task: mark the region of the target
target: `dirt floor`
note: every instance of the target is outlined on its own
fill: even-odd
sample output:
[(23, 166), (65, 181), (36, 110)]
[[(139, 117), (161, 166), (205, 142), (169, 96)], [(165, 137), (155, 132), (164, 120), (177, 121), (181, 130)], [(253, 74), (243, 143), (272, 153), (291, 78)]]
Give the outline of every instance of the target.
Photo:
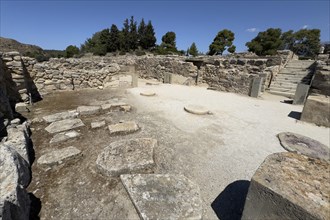
[[(275, 135), (281, 132), (288, 131), (302, 134), (315, 139), (329, 146), (329, 128), (319, 127), (312, 124), (305, 123), (295, 119), (303, 107), (284, 103), (285, 98), (266, 94), (261, 99), (256, 99), (235, 94), (206, 90), (206, 88), (164, 84), (151, 86), (144, 85), (142, 81), (139, 87), (126, 90), (89, 90), (62, 92), (45, 95), (44, 100), (35, 104), (31, 112), (24, 115), (30, 120), (61, 111), (74, 109), (80, 105), (91, 105), (103, 100), (117, 100), (125, 102), (133, 106), (133, 110), (129, 112), (103, 112), (97, 115), (80, 117), (86, 126), (75, 130), (82, 134), (79, 138), (67, 141), (60, 144), (48, 144), (52, 136), (45, 131), (46, 123), (32, 123), (32, 138), (34, 146), (36, 160), (43, 154), (55, 149), (71, 146), (78, 148), (83, 152), (83, 157), (79, 159), (52, 169), (42, 169), (36, 162), (32, 165), (33, 179), (28, 189), (41, 203), (41, 209), (39, 215), (41, 219), (138, 219), (137, 214), (132, 203), (118, 178), (103, 177), (96, 169), (96, 159), (101, 150), (110, 143), (117, 140), (141, 137), (156, 138), (159, 145), (155, 148), (156, 173), (162, 173), (183, 174), (199, 185), (203, 202), (203, 213), (204, 219), (240, 219), (250, 179), (258, 167), (269, 154), (284, 151)], [(142, 127), (139, 132), (127, 135), (117, 136), (110, 136), (107, 127), (96, 129), (91, 129), (90, 122), (106, 119), (108, 125), (123, 120), (134, 120)], [(208, 108), (214, 114), (199, 116), (190, 114), (184, 111), (183, 107), (188, 104), (197, 104)], [(140, 96), (140, 91), (151, 90), (158, 94), (154, 97), (148, 97)]]

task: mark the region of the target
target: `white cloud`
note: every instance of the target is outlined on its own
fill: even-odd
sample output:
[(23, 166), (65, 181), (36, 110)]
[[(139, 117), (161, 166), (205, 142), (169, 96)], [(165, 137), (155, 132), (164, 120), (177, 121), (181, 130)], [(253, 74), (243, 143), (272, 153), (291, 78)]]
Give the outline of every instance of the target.
[(249, 28), (245, 31), (249, 32), (254, 33), (252, 32), (257, 32), (259, 30), (256, 28)]
[(310, 25), (305, 25), (301, 28), (304, 29), (308, 29), (306, 28)]

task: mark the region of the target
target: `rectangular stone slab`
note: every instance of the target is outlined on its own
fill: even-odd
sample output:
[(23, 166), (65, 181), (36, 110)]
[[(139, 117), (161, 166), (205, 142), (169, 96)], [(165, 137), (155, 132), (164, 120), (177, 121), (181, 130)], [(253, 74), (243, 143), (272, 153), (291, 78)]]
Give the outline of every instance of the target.
[(330, 189), (330, 163), (324, 160), (314, 159), (294, 153), (288, 152), (284, 153), (278, 153), (268, 156), (261, 166), (258, 169), (252, 178), (245, 204), (242, 219), (315, 219), (329, 219)]
[(82, 119), (64, 119), (66, 120), (57, 121), (52, 123), (44, 129), (50, 133), (56, 133), (64, 131), (71, 130), (75, 128), (85, 126), (81, 120)]
[(51, 123), (57, 121), (67, 119), (78, 118), (76, 117), (80, 114), (75, 110), (71, 110), (73, 111), (68, 111), (57, 113), (50, 115), (44, 116), (43, 118), (47, 123)]
[(133, 121), (129, 121), (125, 122), (111, 125), (108, 126), (110, 133), (111, 134), (118, 134), (131, 133), (139, 130), (139, 126)]

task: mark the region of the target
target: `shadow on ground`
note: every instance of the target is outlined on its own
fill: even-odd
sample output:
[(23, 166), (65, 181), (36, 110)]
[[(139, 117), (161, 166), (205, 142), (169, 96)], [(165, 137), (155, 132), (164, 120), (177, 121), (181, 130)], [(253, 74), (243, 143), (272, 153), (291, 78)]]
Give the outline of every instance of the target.
[(301, 112), (293, 111), (291, 111), (288, 115), (288, 117), (290, 117), (297, 120), (300, 120), (301, 116)]
[(211, 206), (213, 210), (216, 214), (219, 219), (224, 220), (240, 220), (243, 212), (245, 201), (250, 183), (250, 181), (244, 180), (238, 180), (228, 185), (219, 195), (212, 203)]

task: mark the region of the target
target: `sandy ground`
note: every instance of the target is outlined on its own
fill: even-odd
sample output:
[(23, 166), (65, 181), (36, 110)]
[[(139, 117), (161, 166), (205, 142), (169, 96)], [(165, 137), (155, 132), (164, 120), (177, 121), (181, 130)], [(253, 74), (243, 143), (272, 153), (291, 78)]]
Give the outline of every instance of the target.
[[(98, 172), (95, 166), (97, 155), (110, 143), (117, 140), (132, 138), (147, 137), (157, 139), (158, 145), (155, 149), (156, 173), (162, 173), (183, 174), (199, 185), (203, 202), (203, 211), (204, 219), (239, 219), (241, 214), (250, 180), (253, 174), (266, 157), (272, 153), (284, 151), (276, 136), (279, 132), (287, 131), (299, 133), (315, 139), (329, 146), (329, 128), (320, 127), (294, 119), (288, 114), (295, 115), (302, 110), (302, 106), (281, 103), (286, 98), (264, 94), (261, 100), (235, 94), (206, 90), (206, 88), (164, 84), (151, 86), (141, 81), (138, 88), (133, 88), (126, 91), (94, 90), (75, 91), (50, 94), (42, 101), (33, 106), (32, 113), (25, 115), (30, 119), (61, 111), (75, 108), (80, 105), (84, 105), (99, 101), (119, 98), (133, 106), (133, 111), (128, 113), (118, 112), (103, 112), (98, 115), (81, 117), (86, 126), (78, 130), (82, 135), (77, 139), (54, 145), (48, 144), (51, 137), (44, 129), (45, 123), (32, 124), (32, 137), (37, 159), (46, 152), (68, 146), (75, 146), (83, 152), (83, 158), (51, 170), (43, 170), (34, 162), (33, 167), (33, 179), (28, 189), (41, 201), (41, 210), (39, 215), (41, 219), (134, 219), (138, 217), (132, 204), (119, 179), (103, 177)], [(105, 119), (108, 124), (115, 123), (121, 120), (135, 120), (141, 127), (141, 131), (133, 134), (121, 136), (110, 136), (106, 128), (91, 130), (90, 122)], [(199, 116), (187, 113), (183, 109), (186, 104), (197, 104), (208, 108), (214, 114)], [(140, 91), (152, 90), (158, 94), (153, 97), (140, 96)]]

